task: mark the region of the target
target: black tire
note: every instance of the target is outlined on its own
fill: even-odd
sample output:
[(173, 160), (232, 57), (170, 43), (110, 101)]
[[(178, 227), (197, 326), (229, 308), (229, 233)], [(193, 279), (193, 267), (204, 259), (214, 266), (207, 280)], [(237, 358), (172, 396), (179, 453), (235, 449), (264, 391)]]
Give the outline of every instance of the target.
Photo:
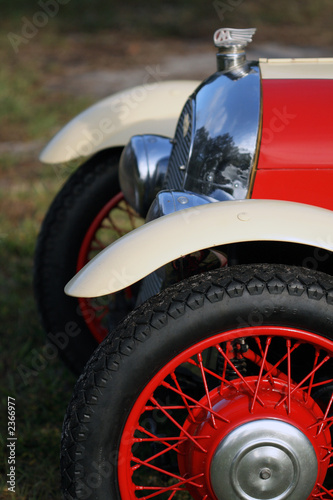
[(118, 177), (118, 164), (121, 151), (121, 147), (99, 153), (82, 165), (67, 181), (52, 203), (43, 222), (36, 246), (34, 273), (34, 291), (42, 323), (47, 335), (47, 339), (57, 347), (60, 356), (74, 372), (81, 373), (85, 364), (98, 344), (82, 314), (77, 298), (68, 297), (64, 293), (64, 285), (77, 273), (78, 257), (82, 242), (92, 222), (101, 209), (107, 204), (109, 200), (120, 192)]
[[(296, 483), (300, 498), (318, 498), (313, 494), (329, 489), (328, 498), (333, 498), (333, 493), (327, 451), (331, 449), (330, 422), (333, 387), (332, 379), (333, 335), (333, 278), (317, 272), (278, 265), (252, 265), (214, 271), (188, 279), (163, 291), (132, 312), (97, 349), (78, 382), (64, 422), (62, 442), (61, 463), (63, 492), (66, 499), (131, 500), (157, 494), (157, 498), (215, 498), (208, 470), (212, 475), (212, 481), (220, 481), (211, 467), (219, 465), (215, 451), (231, 430), (236, 431), (234, 443), (241, 439), (238, 431), (245, 421), (249, 423), (249, 436), (258, 431), (258, 419), (266, 442), (271, 440), (270, 423), (280, 421), (278, 454), (289, 455), (290, 444), (284, 434), (289, 428), (298, 443), (292, 453), (305, 452), (307, 459), (300, 458), (300, 481)], [(265, 495), (251, 498), (275, 498), (288, 490), (288, 472), (297, 466), (289, 463), (278, 481), (273, 484), (268, 480), (274, 465), (259, 449), (258, 478)], [(229, 492), (229, 477), (216, 498), (244, 498)], [(249, 481), (235, 486), (250, 495), (254, 477)], [(313, 448), (321, 459), (318, 476), (314, 475), (316, 460)], [(240, 447), (254, 447), (247, 436), (240, 443)], [(176, 451), (164, 452), (177, 438)], [(201, 458), (200, 443), (207, 448), (205, 458)], [(192, 493), (179, 493), (185, 485)], [(134, 493), (134, 482), (143, 489)], [(270, 449), (277, 447), (273, 438)], [(244, 373), (244, 358), (248, 372)]]

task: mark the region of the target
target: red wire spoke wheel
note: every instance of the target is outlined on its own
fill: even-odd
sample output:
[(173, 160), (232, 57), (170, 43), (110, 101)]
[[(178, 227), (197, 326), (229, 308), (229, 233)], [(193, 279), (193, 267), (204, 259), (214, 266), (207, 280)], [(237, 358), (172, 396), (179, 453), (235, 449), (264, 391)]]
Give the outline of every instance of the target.
[[(316, 401), (311, 395), (328, 386), (331, 393), (333, 380), (315, 381), (326, 363), (332, 359), (333, 347), (331, 342), (303, 331), (278, 327), (256, 327), (222, 333), (199, 342), (182, 352), (163, 367), (147, 385), (133, 407), (124, 429), (119, 455), (119, 484), (122, 498), (160, 498), (167, 493), (169, 498), (177, 498), (177, 493), (186, 489), (194, 499), (213, 498), (223, 499), (240, 498), (307, 498), (315, 488), (316, 495), (326, 490), (323, 485), (329, 465), (332, 450), (330, 429), (333, 419), (331, 409), (333, 396)], [(242, 357), (242, 348), (255, 353), (258, 375), (244, 376), (237, 368)], [(293, 381), (294, 366), (305, 354), (308, 362), (303, 374)], [(194, 397), (184, 378), (186, 372), (196, 380), (198, 394)], [(231, 359), (225, 346), (229, 342), (235, 343), (239, 358)], [(222, 360), (220, 372), (213, 372), (209, 366), (214, 355)], [(168, 462), (178, 464), (179, 472), (163, 466)], [(228, 369), (234, 373), (235, 380), (225, 376)], [(333, 490), (329, 490), (329, 498), (333, 498)], [(158, 400), (163, 392), (164, 402)], [(155, 429), (150, 425), (155, 421)]]
[[(83, 240), (78, 257), (77, 266), (77, 272), (81, 269), (96, 255), (107, 246), (128, 232), (140, 226), (144, 221), (134, 211), (125, 200), (121, 191), (111, 199), (102, 209), (97, 215), (90, 226)], [(111, 328), (135, 306), (135, 297), (130, 286), (126, 290), (102, 298), (94, 299), (78, 298), (79, 304), (82, 315), (89, 329), (99, 344), (103, 340)]]
[(163, 291), (132, 312), (98, 348), (78, 383), (64, 423), (62, 454), (63, 489), (66, 498), (92, 498), (100, 500), (170, 499), (183, 500), (327, 500), (333, 498), (333, 453), (332, 436), (333, 414), (333, 278), (324, 274), (291, 266), (258, 264), (217, 270), (194, 276)]

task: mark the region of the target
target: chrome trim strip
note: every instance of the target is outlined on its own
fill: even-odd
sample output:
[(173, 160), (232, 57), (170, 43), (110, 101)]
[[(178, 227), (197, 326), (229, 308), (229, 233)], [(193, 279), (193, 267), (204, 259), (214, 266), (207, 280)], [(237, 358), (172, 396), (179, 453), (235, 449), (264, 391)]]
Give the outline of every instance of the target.
[(259, 71), (260, 79), (260, 113), (258, 130), (256, 146), (255, 152), (253, 160), (252, 167), (250, 174), (248, 190), (246, 198), (248, 199), (252, 198), (252, 194), (256, 175), (258, 162), (259, 160), (260, 146), (262, 134), (263, 112), (263, 105), (262, 82), (262, 78), (261, 71)]
[[(165, 190), (158, 193), (147, 214), (146, 222), (149, 222), (163, 216), (182, 210), (196, 207), (200, 205), (216, 202), (217, 200), (195, 193), (185, 191), (173, 190)], [(225, 192), (225, 197), (223, 201), (229, 201), (233, 198)]]

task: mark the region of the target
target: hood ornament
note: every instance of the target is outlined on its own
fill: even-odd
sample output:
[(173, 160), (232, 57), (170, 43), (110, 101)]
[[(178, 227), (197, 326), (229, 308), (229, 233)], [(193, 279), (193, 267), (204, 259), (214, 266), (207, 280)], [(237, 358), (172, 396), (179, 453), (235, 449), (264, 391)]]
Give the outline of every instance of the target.
[(226, 71), (240, 68), (245, 65), (246, 61), (245, 47), (252, 41), (252, 38), (256, 31), (256, 28), (243, 29), (227, 28), (219, 28), (214, 34), (213, 38), (215, 46), (219, 49), (217, 55), (217, 63), (218, 71)]
[(243, 29), (223, 28), (219, 28), (214, 34), (214, 43), (216, 47), (223, 47), (240, 46), (244, 48), (249, 43), (252, 41), (252, 38), (256, 31), (256, 28)]

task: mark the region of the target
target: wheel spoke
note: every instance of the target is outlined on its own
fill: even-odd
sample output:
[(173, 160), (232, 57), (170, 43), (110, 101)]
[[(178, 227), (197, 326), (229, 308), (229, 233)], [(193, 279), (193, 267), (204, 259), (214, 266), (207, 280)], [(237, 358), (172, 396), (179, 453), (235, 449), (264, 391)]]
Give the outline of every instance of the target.
[(309, 428), (313, 428), (319, 426), (318, 433), (319, 435), (323, 430), (324, 426), (327, 427), (331, 427), (333, 423), (333, 416), (329, 417), (328, 418), (328, 413), (331, 407), (333, 398), (333, 393), (330, 400), (330, 401), (326, 410), (325, 414), (321, 420), (319, 420), (314, 424), (309, 427)]
[[(322, 484), (317, 484), (317, 487), (320, 491), (316, 494), (313, 495), (314, 498), (317, 498), (321, 500), (328, 500), (333, 498), (333, 490), (329, 490), (325, 488)], [(330, 496), (327, 496), (328, 495)]]
[[(260, 352), (261, 356), (261, 358), (264, 358), (264, 352), (262, 348), (261, 342), (259, 337), (255, 337), (255, 340)], [(272, 366), (268, 363), (267, 362), (267, 355), (265, 358), (264, 367), (266, 372), (268, 372), (271, 367)], [(272, 379), (271, 375), (268, 375), (267, 378), (269, 378), (271, 382), (272, 380)], [(256, 362), (259, 367), (261, 367), (261, 363)]]
[(156, 405), (157, 408), (161, 410), (168, 419), (177, 427), (192, 441), (195, 446), (199, 448), (202, 452), (206, 453), (207, 451), (206, 449), (201, 446), (193, 436), (187, 432), (181, 424), (180, 424), (160, 405), (159, 404), (154, 397), (151, 397), (151, 402)]
[(216, 423), (212, 406), (208, 387), (207, 381), (203, 367), (202, 354), (198, 353), (197, 357), (199, 362), (200, 370), (204, 386), (210, 412), (211, 416), (212, 425), (216, 428)]
[(192, 422), (195, 422), (195, 418), (194, 417), (191, 409), (183, 392), (182, 392), (178, 381), (175, 372), (173, 372), (172, 374), (171, 372), (171, 377), (175, 384), (177, 388), (187, 410), (190, 418), (191, 418)]
[(252, 413), (253, 413), (254, 407), (257, 399), (263, 372), (266, 361), (267, 356), (269, 347), (271, 343), (271, 337), (266, 338), (266, 346), (264, 354), (263, 352), (262, 362), (260, 368), (260, 370), (256, 385), (255, 393), (254, 394), (252, 404), (250, 411)]
[(332, 394), (328, 405), (325, 412), (324, 417), (318, 431), (318, 435), (323, 430), (324, 424), (333, 419), (333, 417), (329, 418), (328, 417), (329, 412), (331, 408), (333, 400), (333, 394)]
[[(202, 367), (207, 375), (210, 375), (216, 379), (217, 379), (217, 381), (221, 382), (221, 386), (223, 389), (223, 384), (225, 384), (231, 387), (235, 387), (231, 380), (229, 380), (225, 377), (226, 363), (224, 365), (223, 372), (222, 376), (215, 372), (214, 372), (206, 367)], [(188, 359), (187, 362), (188, 363), (199, 368), (199, 365), (192, 359)]]
[[(172, 369), (165, 371), (152, 392), (148, 394), (138, 416), (143, 423), (135, 425), (136, 433), (131, 440), (130, 475), (136, 498), (148, 499), (158, 497), (177, 500), (182, 491), (197, 492), (192, 498), (207, 499), (211, 497), (206, 488), (205, 469), (206, 460), (214, 455), (210, 449), (212, 439), (218, 435), (216, 445), (227, 432), (228, 427), (237, 428), (237, 418), (242, 422), (269, 422), (267, 415), (272, 414), (272, 418), (280, 420), (287, 414), (290, 422), (299, 418), (302, 426), (303, 413), (309, 425), (303, 427), (313, 440), (318, 440), (318, 454), (320, 466), (331, 473), (333, 466), (333, 447), (329, 437), (329, 429), (333, 424), (333, 396), (331, 388), (333, 379), (320, 380), (329, 370), (322, 371), (331, 356), (322, 349), (286, 335), (275, 336), (267, 333), (244, 338), (241, 349), (237, 340), (212, 342), (185, 357), (177, 364), (172, 364)], [(326, 499), (333, 498), (331, 489), (322, 480), (315, 488), (310, 498)], [(314, 403), (313, 396), (318, 388), (325, 395), (320, 407)], [(253, 362), (246, 370), (253, 370), (252, 374), (237, 368), (243, 359)], [(304, 355), (310, 369), (297, 373), (297, 367), (302, 366)], [(189, 457), (192, 453), (195, 458), (193, 468), (187, 470)], [(243, 398), (245, 403), (238, 407), (236, 402)], [(309, 409), (309, 417), (306, 409), (300, 409), (305, 404)], [(228, 411), (228, 404), (235, 408)], [(173, 464), (170, 469), (165, 463)], [(325, 392), (325, 386), (330, 393)]]
[[(148, 468), (158, 472), (171, 478), (178, 480), (179, 482), (173, 485), (168, 488), (157, 488), (161, 493), (173, 488), (188, 483), (194, 486), (201, 486), (194, 481), (203, 475), (203, 473), (193, 477), (184, 479), (184, 478), (178, 475), (166, 470), (156, 466), (156, 465), (145, 462), (136, 457), (132, 457), (132, 461), (140, 465), (146, 466)], [(148, 489), (145, 487), (141, 486), (137, 486), (137, 489)]]
[[(319, 365), (318, 365), (305, 377), (296, 385), (291, 392), (292, 395), (296, 390), (298, 390), (310, 377), (311, 379), (312, 374), (317, 372), (330, 358), (330, 356), (326, 356)], [(285, 402), (288, 396), (283, 397), (285, 398), (280, 399), (282, 400), (277, 404), (277, 408), (278, 407)]]
[(116, 232), (119, 238), (120, 237), (123, 235), (123, 232), (121, 228), (117, 224), (111, 216), (109, 216), (109, 219), (112, 230)]
[(309, 398), (312, 390), (314, 386), (313, 384), (314, 380), (315, 371), (318, 361), (320, 353), (318, 349), (316, 349), (314, 360), (313, 368), (312, 373), (307, 391), (307, 402)]
[[(312, 389), (320, 387), (324, 385), (328, 385), (326, 386), (333, 384), (333, 379), (328, 379), (320, 382), (314, 383), (313, 382)], [(309, 388), (309, 386), (304, 386), (303, 388), (304, 390), (308, 390)]]
[[(178, 451), (177, 447), (179, 443), (179, 439), (176, 443), (169, 445), (163, 450), (150, 457), (144, 461), (142, 461), (137, 465), (132, 467), (133, 472), (139, 468), (139, 467), (144, 466), (149, 466), (149, 463), (159, 457), (167, 453), (172, 450), (176, 450), (179, 454), (179, 449)], [(133, 458), (135, 462), (136, 460), (137, 459)]]
[(180, 443), (186, 439), (185, 437), (183, 438), (179, 436), (173, 437), (165, 437), (167, 436), (160, 437), (155, 435), (143, 427), (142, 426), (138, 426), (137, 430), (149, 436), (149, 438), (144, 438), (140, 437), (140, 438), (137, 437), (133, 439), (133, 443), (138, 442), (136, 443), (149, 442), (158, 442), (163, 444), (167, 446), (169, 446), (169, 442), (177, 440), (177, 444)]
[(106, 246), (103, 242), (96, 237), (95, 237), (91, 244), (90, 250), (93, 252), (99, 251), (103, 250)]
[(288, 391), (288, 395), (287, 393), (288, 398), (287, 411), (289, 415), (291, 412), (291, 363), (291, 343), (290, 339), (286, 339), (287, 353), (287, 363), (288, 369), (287, 367), (288, 381), (287, 389)]
[(223, 364), (223, 370), (222, 374), (220, 387), (219, 391), (221, 396), (223, 394), (223, 390), (225, 386), (229, 384), (228, 380), (226, 378), (227, 364), (225, 361)]
[[(218, 351), (223, 357), (228, 364), (229, 364), (232, 369), (244, 383), (249, 390), (254, 396), (254, 389), (250, 386), (248, 382), (243, 376), (232, 362), (227, 356), (219, 345), (215, 346)], [(264, 405), (264, 404), (261, 398), (257, 397), (258, 400), (263, 407)]]
[[(288, 381), (288, 376), (287, 376), (281, 371), (276, 368), (281, 365), (288, 357), (288, 352), (273, 366), (270, 365), (270, 369), (269, 370), (266, 374), (264, 378), (267, 379), (270, 375), (275, 376), (286, 381)], [(295, 343), (293, 347), (290, 350), (289, 357), (300, 345), (300, 343)]]
[[(281, 371), (277, 369), (277, 366), (280, 362), (273, 366), (272, 364), (266, 361), (266, 365), (267, 373), (263, 376), (263, 380), (267, 380), (272, 378), (270, 377), (277, 377), (283, 380), (287, 381), (287, 376)], [(253, 352), (250, 348), (247, 352), (243, 353), (243, 357), (251, 361), (259, 367), (261, 366), (262, 362), (262, 356)], [(287, 355), (284, 358), (286, 359)]]
[[(111, 199), (109, 201), (96, 216), (88, 230), (82, 243), (77, 262), (77, 272), (92, 259), (97, 254), (113, 242), (134, 228), (139, 226), (143, 222), (124, 200), (123, 194), (120, 192)], [(93, 336), (100, 343), (108, 332), (107, 324), (96, 313), (92, 319), (91, 314), (97, 310), (94, 304), (87, 299), (79, 299), (79, 303), (82, 313), (87, 325)], [(111, 319), (114, 311), (111, 312), (106, 303), (103, 308), (106, 313), (102, 316), (110, 315)], [(129, 302), (128, 307), (124, 306), (123, 316), (132, 309), (133, 305)], [(112, 323), (118, 322), (122, 316), (118, 314), (115, 321), (112, 320)], [(88, 306), (88, 314), (85, 313)]]
[[(329, 463), (333, 455), (333, 447), (331, 446), (323, 446), (322, 449), (324, 449), (328, 452), (327, 453), (322, 459), (322, 462), (328, 461)], [(330, 463), (328, 467), (333, 467), (333, 463)]]
[(165, 493), (169, 491), (174, 491), (175, 493), (178, 491), (184, 491), (184, 488), (182, 488), (184, 485), (189, 484), (201, 487), (198, 484), (193, 482), (194, 480), (199, 478), (203, 476), (203, 473), (202, 473), (191, 478), (187, 479), (182, 478), (179, 482), (174, 485), (173, 485), (166, 487), (136, 487), (135, 489), (139, 491), (148, 490), (159, 490), (156, 493), (143, 497), (144, 500), (149, 500), (147, 499), (152, 498)]
[(137, 216), (133, 210), (128, 203), (124, 200), (124, 204), (125, 206), (124, 208), (120, 206), (119, 208), (127, 213), (129, 219), (131, 223), (132, 229), (136, 228), (135, 221), (137, 217)]
[[(171, 385), (164, 381), (162, 385), (167, 388), (192, 402), (195, 402), (196, 404), (197, 405), (192, 408), (201, 408), (207, 412), (207, 413), (211, 413), (212, 415), (218, 419), (223, 421), (229, 423), (229, 420), (214, 411), (213, 409), (199, 401), (196, 401), (195, 399), (179, 390), (171, 386)], [(172, 408), (175, 409), (174, 405)], [(164, 409), (166, 408), (165, 406)]]

